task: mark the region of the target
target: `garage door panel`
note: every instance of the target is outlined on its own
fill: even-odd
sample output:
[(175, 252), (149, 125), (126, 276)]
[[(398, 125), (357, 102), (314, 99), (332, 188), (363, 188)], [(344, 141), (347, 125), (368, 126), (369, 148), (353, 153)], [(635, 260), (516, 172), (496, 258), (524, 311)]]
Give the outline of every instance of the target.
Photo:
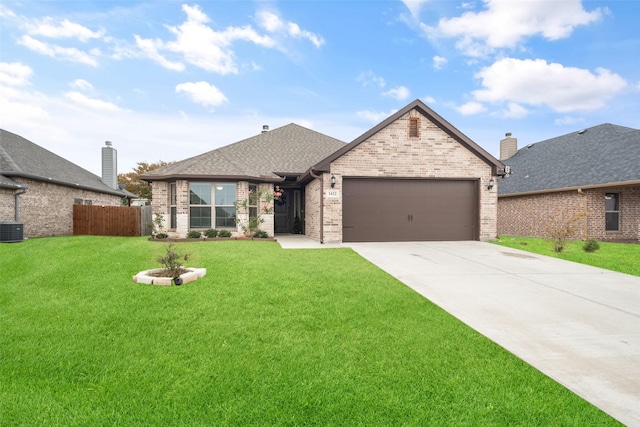
[(344, 178), (343, 183), (343, 241), (417, 241), (440, 240), (476, 240), (478, 233), (477, 227), (478, 185), (477, 180), (420, 180)]

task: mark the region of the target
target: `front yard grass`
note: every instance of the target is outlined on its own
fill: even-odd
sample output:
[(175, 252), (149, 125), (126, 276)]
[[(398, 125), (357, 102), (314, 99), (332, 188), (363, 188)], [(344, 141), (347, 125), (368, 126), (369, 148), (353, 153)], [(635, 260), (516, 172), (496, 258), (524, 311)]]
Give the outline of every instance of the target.
[(282, 250), (276, 242), (238, 241), (178, 243), (174, 248), (191, 256), (189, 266), (207, 268), (207, 275), (195, 282), (175, 288), (132, 283), (131, 276), (142, 270), (157, 267), (155, 259), (165, 252), (166, 244), (135, 238), (76, 236), (27, 240), (21, 243), (0, 245), (0, 425), (112, 426), (307, 425), (338, 426), (359, 425), (448, 426), (505, 425), (550, 426), (619, 425), (615, 420), (462, 323), (348, 249)]
[(508, 236), (503, 236), (492, 242), (500, 245), (580, 263), (637, 276), (640, 276), (640, 244), (627, 243), (599, 242), (601, 249), (590, 253), (583, 251), (583, 240), (568, 240), (565, 249), (561, 252), (555, 252), (553, 248), (553, 242), (548, 239)]

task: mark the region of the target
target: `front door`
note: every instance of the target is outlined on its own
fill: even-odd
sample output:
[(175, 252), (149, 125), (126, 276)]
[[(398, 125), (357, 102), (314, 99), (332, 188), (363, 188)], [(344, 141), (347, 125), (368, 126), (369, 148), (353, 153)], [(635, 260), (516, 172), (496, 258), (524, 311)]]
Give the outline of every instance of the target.
[(274, 202), (274, 233), (295, 233), (299, 234), (303, 232), (303, 224), (302, 194), (301, 189), (285, 188), (280, 199)]

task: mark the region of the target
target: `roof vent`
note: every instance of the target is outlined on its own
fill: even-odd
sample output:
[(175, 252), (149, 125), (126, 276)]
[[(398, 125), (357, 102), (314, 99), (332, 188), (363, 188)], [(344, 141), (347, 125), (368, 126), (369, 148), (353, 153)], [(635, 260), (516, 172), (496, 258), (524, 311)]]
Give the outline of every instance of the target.
[(529, 144), (525, 147), (528, 149), (532, 147), (533, 145), (534, 144)]
[(587, 132), (587, 129), (583, 129), (579, 131), (578, 130), (578, 135), (581, 135)]
[(262, 128), (262, 133), (265, 133), (269, 131), (269, 125), (263, 125)]

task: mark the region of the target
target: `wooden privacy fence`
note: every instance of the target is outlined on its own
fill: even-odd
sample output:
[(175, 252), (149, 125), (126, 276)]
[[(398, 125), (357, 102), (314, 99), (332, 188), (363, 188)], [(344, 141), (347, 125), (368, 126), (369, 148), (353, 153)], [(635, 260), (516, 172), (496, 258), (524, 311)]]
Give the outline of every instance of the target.
[(138, 236), (146, 234), (146, 222), (143, 222), (143, 215), (149, 210), (139, 207), (105, 206), (85, 205), (73, 205), (73, 235), (95, 235), (118, 236)]

